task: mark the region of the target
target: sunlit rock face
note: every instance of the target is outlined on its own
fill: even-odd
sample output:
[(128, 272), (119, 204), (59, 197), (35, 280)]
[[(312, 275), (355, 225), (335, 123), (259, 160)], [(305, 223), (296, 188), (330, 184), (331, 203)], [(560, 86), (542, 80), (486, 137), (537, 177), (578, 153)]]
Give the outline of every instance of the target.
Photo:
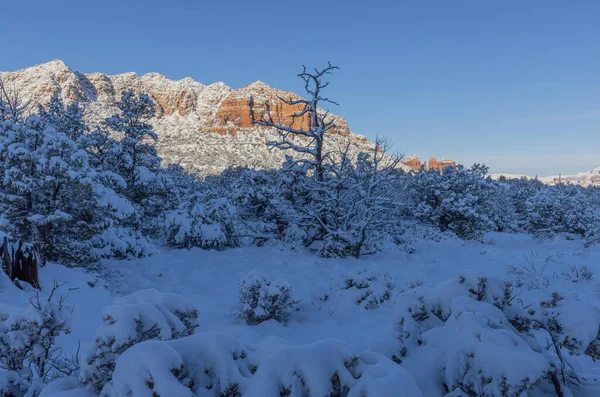
[(441, 159), (438, 161), (435, 157), (431, 157), (427, 163), (422, 163), (420, 157), (414, 155), (403, 158), (401, 162), (406, 166), (414, 170), (418, 170), (422, 167), (426, 170), (433, 169), (441, 171), (446, 167), (455, 167), (457, 163), (453, 160), (449, 159)]

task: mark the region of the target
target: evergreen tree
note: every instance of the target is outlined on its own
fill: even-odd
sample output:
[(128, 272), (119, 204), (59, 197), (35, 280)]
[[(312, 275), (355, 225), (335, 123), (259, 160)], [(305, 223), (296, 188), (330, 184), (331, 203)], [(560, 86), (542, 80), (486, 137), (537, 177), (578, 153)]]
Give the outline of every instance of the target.
[(413, 176), (410, 182), (410, 197), (415, 207), (414, 214), (421, 221), (435, 225), (442, 231), (450, 230), (463, 238), (473, 238), (480, 237), (483, 233), (498, 229), (492, 217), (493, 211), (493, 196), (497, 188), (491, 179), (487, 175), (488, 169), (485, 165), (474, 164), (471, 169), (466, 169), (460, 165), (455, 168), (447, 167), (441, 172), (437, 170), (422, 171)]
[(155, 115), (155, 105), (147, 94), (135, 94), (131, 91), (123, 91), (121, 95), (121, 101), (116, 104), (120, 112), (105, 120), (105, 126), (120, 136), (121, 152), (119, 158), (119, 172), (127, 184), (126, 196), (135, 204), (142, 204), (144, 200), (156, 193), (157, 177), (161, 164), (161, 160), (157, 153), (154, 143), (158, 138), (148, 121)]
[(96, 259), (89, 242), (101, 220), (95, 216), (95, 206), (93, 172), (88, 165), (86, 152), (78, 149), (74, 141), (62, 132), (56, 131), (53, 127), (45, 126), (37, 116), (30, 116), (24, 124), (5, 124), (0, 137), (0, 170), (3, 175), (1, 188), (7, 232), (19, 239), (37, 244), (44, 258), (51, 260), (63, 260), (67, 262), (88, 262)]
[(89, 130), (83, 118), (83, 110), (76, 101), (70, 104), (65, 108), (64, 104), (58, 93), (51, 97), (50, 103), (45, 107), (38, 105), (38, 111), (40, 120), (43, 125), (53, 127), (56, 131), (60, 131), (64, 133), (72, 140), (76, 142), (79, 139)]

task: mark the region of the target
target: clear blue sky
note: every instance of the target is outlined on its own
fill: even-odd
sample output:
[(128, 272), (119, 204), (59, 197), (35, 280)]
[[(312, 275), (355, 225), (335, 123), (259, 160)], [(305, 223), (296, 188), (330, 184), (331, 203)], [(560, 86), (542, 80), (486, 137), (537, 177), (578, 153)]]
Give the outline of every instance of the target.
[(600, 1), (559, 0), (337, 1), (113, 1), (30, 1), (2, 1), (0, 12), (0, 70), (13, 70), (59, 58), (73, 69), (84, 72), (98, 71), (110, 74), (131, 71), (141, 74), (155, 70), (174, 80), (189, 76), (205, 84), (223, 81), (235, 88), (260, 79), (278, 88), (300, 92), (303, 87), (295, 76), (301, 65), (320, 66), (330, 60), (343, 68), (334, 78), (328, 95), (341, 103), (333, 111), (349, 120), (350, 128), (371, 138), (378, 133), (390, 137), (397, 149), (407, 154), (455, 158), (462, 163), (485, 162), (493, 171), (544, 175), (584, 171), (600, 166)]

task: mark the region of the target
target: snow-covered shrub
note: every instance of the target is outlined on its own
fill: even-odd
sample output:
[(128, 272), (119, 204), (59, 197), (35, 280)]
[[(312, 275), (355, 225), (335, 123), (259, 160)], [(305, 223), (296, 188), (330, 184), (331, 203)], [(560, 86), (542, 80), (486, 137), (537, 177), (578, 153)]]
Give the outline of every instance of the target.
[(511, 304), (513, 300), (512, 284), (496, 277), (487, 277), (471, 272), (464, 272), (460, 276), (439, 284), (425, 284), (404, 292), (396, 298), (396, 305), (393, 317), (394, 328), (398, 334), (401, 345), (400, 351), (394, 359), (401, 362), (403, 358), (411, 349), (423, 343), (422, 335), (426, 331), (433, 328), (442, 326), (452, 314), (451, 307), (453, 299), (464, 296), (490, 304), (503, 310), (510, 320), (517, 326), (522, 322), (526, 321), (521, 309)]
[[(244, 167), (232, 167), (227, 169), (220, 175), (208, 177), (204, 186), (213, 190), (212, 194), (228, 197), (230, 201), (237, 209), (239, 218), (243, 221), (239, 223), (240, 233), (249, 239), (252, 244), (262, 245), (272, 240), (285, 240), (285, 234), (290, 235), (293, 231), (288, 233), (289, 226), (296, 226), (292, 223), (295, 218), (296, 212), (293, 206), (294, 198), (294, 190), (282, 171), (276, 170), (256, 170)], [(291, 243), (295, 245), (301, 236), (297, 235)]]
[(283, 240), (288, 246), (292, 250), (297, 251), (304, 247), (304, 244), (308, 237), (308, 236), (305, 230), (296, 224), (292, 222), (286, 229), (283, 236)]
[(410, 196), (414, 206), (414, 216), (423, 222), (435, 225), (442, 231), (450, 230), (462, 238), (476, 238), (488, 231), (498, 230), (500, 228), (494, 222), (493, 214), (498, 213), (493, 210), (494, 200), (494, 195), (498, 189), (498, 185), (487, 176), (487, 167), (475, 164), (471, 169), (465, 169), (461, 166), (445, 168), (441, 173), (437, 170), (423, 171), (416, 173), (410, 180)]
[(399, 200), (395, 186), (404, 174), (397, 169), (398, 158), (387, 153), (385, 142), (377, 141), (382, 145), (375, 145), (373, 152), (361, 152), (354, 158), (346, 151), (341, 153), (338, 160), (331, 160), (324, 166), (322, 178), (305, 178), (302, 186), (308, 192), (305, 196), (305, 201), (298, 211), (301, 215), (298, 224), (306, 225), (307, 236), (313, 234), (312, 240), (319, 242), (318, 253), (324, 257), (344, 257), (351, 256), (358, 258), (363, 254), (381, 251), (395, 226), (391, 219), (398, 219)]
[(419, 241), (430, 241), (434, 242), (453, 241), (460, 244), (461, 242), (454, 232), (448, 231), (442, 231), (436, 226), (420, 222), (413, 219), (405, 221), (395, 232), (394, 237), (394, 243), (402, 248), (409, 253), (413, 253), (416, 252), (416, 246)]
[(299, 302), (293, 298), (293, 287), (283, 280), (271, 277), (258, 275), (254, 272), (249, 272), (244, 276), (239, 285), (239, 308), (235, 311), (234, 315), (239, 318), (243, 319), (247, 324), (255, 325), (265, 321), (273, 319), (279, 322), (286, 322), (291, 312)]
[(504, 193), (506, 193), (511, 203), (510, 207), (514, 210), (516, 218), (516, 227), (520, 230), (526, 229), (527, 225), (527, 217), (528, 209), (527, 202), (540, 190), (547, 187), (540, 181), (536, 179), (530, 179), (526, 177), (523, 177), (518, 179), (508, 179), (501, 181), (502, 184), (508, 186), (510, 188)]
[(441, 377), (442, 384), (436, 387), (452, 396), (520, 397), (543, 382), (545, 386), (556, 369), (546, 351), (540, 347), (530, 334), (532, 322), (525, 310), (518, 304), (514, 304), (511, 284), (498, 278), (484, 277), (471, 273), (437, 285), (421, 285), (398, 296), (394, 322), (402, 347), (392, 359), (410, 366), (426, 357), (431, 364), (419, 367), (431, 378)]
[(283, 348), (259, 365), (258, 369), (243, 396), (255, 397), (305, 396), (358, 397), (385, 397), (397, 396), (400, 390), (403, 397), (421, 397), (422, 395), (411, 376), (401, 367), (384, 357), (376, 353), (357, 354), (340, 341), (327, 340), (306, 346), (292, 346)]
[(69, 333), (71, 308), (66, 306), (64, 297), (58, 295), (58, 289), (63, 285), (56, 283), (48, 296), (38, 291), (30, 300), (30, 306), (24, 309), (4, 304), (0, 304), (0, 394), (4, 396), (11, 396), (36, 395), (48, 383), (55, 379), (72, 373), (77, 367), (75, 358), (66, 355), (63, 351), (55, 345), (55, 341), (58, 336)]
[(422, 397), (414, 381), (403, 368), (377, 353), (356, 354), (340, 341), (323, 341), (309, 346), (292, 346), (280, 348), (272, 355), (257, 354), (256, 348), (224, 335), (209, 333), (204, 333), (169, 342), (148, 341), (132, 347), (119, 358), (115, 370), (110, 396), (117, 397), (152, 395), (161, 396), (269, 397), (296, 396), (320, 397), (325, 396), (338, 397), (342, 396), (353, 397), (371, 396), (376, 397), (396, 396), (400, 389), (405, 397)]
[(145, 208), (144, 210), (146, 215), (142, 223), (142, 229), (148, 236), (158, 239), (162, 238), (164, 227), (164, 216), (167, 212), (176, 210), (181, 207), (193, 197), (202, 187), (199, 176), (186, 170), (180, 164), (169, 164), (165, 167), (160, 169), (157, 176), (157, 183), (158, 187), (157, 191), (143, 202)]
[(179, 248), (185, 248), (198, 247), (207, 249), (212, 248), (232, 247), (238, 245), (234, 220), (236, 213), (235, 207), (225, 198), (209, 199), (203, 202), (199, 197), (195, 197), (184, 207), (167, 213), (164, 222), (163, 242), (167, 245)]
[(117, 299), (114, 304), (105, 308), (102, 313), (103, 323), (96, 331), (96, 339), (83, 354), (80, 360), (81, 364), (80, 380), (86, 384), (93, 384), (99, 391), (112, 379), (115, 363), (119, 356), (136, 344), (150, 339), (167, 340), (180, 338), (191, 335), (198, 326), (197, 317), (197, 311), (191, 303), (179, 295), (162, 293), (155, 290), (143, 290), (130, 295)]
[(568, 233), (583, 237), (592, 238), (600, 229), (600, 216), (591, 201), (588, 191), (581, 187), (569, 185), (558, 185), (543, 188), (539, 190), (526, 201), (526, 230), (532, 233), (540, 235), (551, 235), (557, 233)]
[(563, 292), (554, 292), (549, 296), (538, 301), (529, 308), (529, 314), (534, 321), (533, 326), (544, 330), (550, 333), (550, 339), (560, 347), (567, 348), (572, 355), (586, 354), (595, 360), (600, 359), (600, 293), (580, 293), (572, 291)]
[(427, 331), (423, 336), (423, 348), (437, 350), (443, 369), (443, 386), (449, 393), (458, 389), (470, 397), (520, 397), (549, 377), (549, 373), (554, 370), (547, 356), (533, 338), (523, 334), (513, 327), (500, 309), (486, 302), (475, 300), (469, 297), (461, 296), (452, 300), (450, 316), (442, 326)]
[(191, 397), (200, 396), (233, 397), (244, 395), (248, 383), (258, 366), (251, 347), (225, 335), (210, 333), (203, 333), (176, 340), (166, 342), (148, 341), (136, 345), (124, 353), (117, 361), (112, 384), (107, 391), (111, 397), (148, 396), (172, 396)]
[(136, 258), (147, 256), (151, 254), (152, 252), (148, 238), (142, 235), (141, 231), (130, 228), (124, 227), (108, 227), (101, 233), (93, 237), (91, 241), (98, 255), (103, 258), (115, 258), (119, 259)]
[(127, 185), (125, 191), (126, 196), (131, 202), (140, 206), (144, 210), (144, 201), (153, 195), (157, 193), (158, 174), (161, 164), (161, 159), (158, 155), (154, 142), (158, 139), (149, 121), (155, 114), (155, 102), (145, 93), (136, 94), (131, 91), (122, 91), (120, 100), (115, 103), (119, 112), (104, 120), (103, 126), (119, 136), (120, 156), (116, 170), (124, 179)]
[(352, 276), (348, 276), (344, 278), (342, 287), (341, 294), (351, 296), (354, 303), (360, 307), (366, 309), (373, 309), (378, 307), (382, 304), (390, 299), (395, 286), (390, 276), (386, 273), (380, 273), (365, 269)]
[(490, 197), (489, 216), (494, 225), (495, 230), (501, 232), (513, 232), (522, 230), (519, 225), (519, 218), (513, 201), (511, 195), (512, 185), (495, 181), (487, 181), (492, 184), (493, 195)]

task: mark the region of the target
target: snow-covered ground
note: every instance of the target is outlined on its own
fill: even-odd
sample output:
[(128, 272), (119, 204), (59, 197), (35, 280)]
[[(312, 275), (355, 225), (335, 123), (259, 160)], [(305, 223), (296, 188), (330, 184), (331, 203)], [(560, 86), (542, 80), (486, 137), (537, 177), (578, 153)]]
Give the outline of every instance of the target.
[[(59, 344), (70, 350), (76, 349), (78, 340), (85, 344), (93, 341), (96, 329), (102, 322), (100, 311), (120, 296), (150, 288), (163, 292), (176, 293), (188, 298), (198, 309), (200, 326), (195, 333), (217, 332), (236, 338), (244, 343), (259, 344), (278, 339), (282, 344), (310, 344), (326, 339), (335, 339), (346, 343), (358, 352), (375, 351), (390, 357), (399, 344), (393, 321), (394, 306), (399, 294), (410, 287), (427, 282), (439, 283), (470, 270), (486, 275), (511, 279), (515, 277), (509, 267), (532, 270), (531, 274), (520, 276), (525, 285), (517, 290), (525, 302), (534, 290), (577, 290), (600, 293), (600, 245), (585, 247), (580, 240), (569, 241), (561, 239), (539, 241), (527, 235), (491, 233), (486, 236), (485, 243), (448, 238), (437, 241), (422, 239), (412, 243), (412, 253), (400, 250), (354, 259), (323, 259), (310, 252), (297, 252), (271, 247), (229, 249), (224, 251), (176, 250), (158, 247), (152, 257), (126, 261), (104, 261), (97, 273), (50, 264), (41, 269), (40, 278), (43, 290), (51, 287), (54, 280), (64, 281), (69, 294), (68, 302), (74, 306), (71, 334), (59, 337)], [(287, 281), (294, 289), (294, 297), (301, 302), (285, 326), (272, 320), (250, 327), (232, 314), (238, 306), (238, 282), (250, 270)], [(346, 280), (365, 272), (375, 278), (373, 294), (377, 294), (393, 285), (389, 299), (368, 310), (356, 303), (360, 291), (346, 287)], [(594, 379), (600, 379), (600, 364), (582, 356), (576, 358), (576, 366), (593, 385), (574, 390), (576, 396), (600, 396), (600, 387), (593, 386)], [(563, 273), (569, 266), (587, 266), (597, 274), (594, 280), (573, 282)], [(25, 291), (18, 294), (0, 289), (0, 303), (28, 305), (29, 296)], [(419, 376), (418, 367), (408, 360), (407, 367), (427, 397), (427, 380)]]

